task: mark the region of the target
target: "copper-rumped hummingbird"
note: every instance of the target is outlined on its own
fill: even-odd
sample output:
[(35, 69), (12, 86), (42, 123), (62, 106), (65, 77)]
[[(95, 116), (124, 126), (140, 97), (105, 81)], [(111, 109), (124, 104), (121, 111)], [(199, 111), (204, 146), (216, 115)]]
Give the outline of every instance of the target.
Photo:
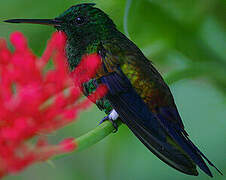
[(85, 3), (73, 6), (57, 17), (53, 19), (12, 19), (4, 21), (11, 23), (28, 23), (50, 25), (54, 26), (57, 30), (65, 32), (67, 36), (67, 43), (66, 50), (69, 67), (72, 71), (79, 63), (84, 54), (98, 53), (101, 58), (101, 71), (94, 78), (83, 84), (83, 91), (85, 95), (89, 95), (101, 84), (105, 84), (108, 88), (108, 92), (106, 96), (95, 102), (99, 109), (105, 111), (109, 120), (113, 121), (119, 119), (129, 127), (129, 128), (142, 143), (160, 159), (172, 167), (188, 175), (198, 175), (196, 165), (207, 174), (212, 177), (212, 174), (204, 160), (205, 160), (221, 174), (222, 174), (190, 140), (181, 119), (169, 88), (159, 73), (148, 59), (144, 55), (138, 47), (117, 29), (113, 21), (101, 10), (95, 7), (93, 3)]

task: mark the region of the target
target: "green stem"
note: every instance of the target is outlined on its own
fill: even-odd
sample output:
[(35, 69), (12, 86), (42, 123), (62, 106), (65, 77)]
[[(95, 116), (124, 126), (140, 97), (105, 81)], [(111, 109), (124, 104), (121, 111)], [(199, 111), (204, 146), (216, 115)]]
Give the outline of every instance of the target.
[[(75, 138), (74, 142), (76, 143), (77, 147), (72, 153), (84, 150), (97, 143), (103, 139), (107, 136), (111, 134), (114, 130), (114, 128), (111, 122), (110, 121), (106, 121), (104, 122), (92, 130), (85, 134), (77, 138)], [(62, 157), (68, 154), (68, 153), (66, 154), (61, 154), (54, 157), (54, 159), (57, 159)], [(119, 128), (122, 123), (120, 122), (122, 121), (117, 120), (116, 122)]]
[[(94, 129), (85, 134), (81, 136), (76, 139), (75, 138), (75, 142), (78, 146), (76, 150), (74, 151), (80, 151), (85, 149), (95, 144), (103, 139), (114, 131), (114, 127), (113, 127), (111, 122), (109, 121), (105, 121)], [(119, 128), (120, 124), (121, 126), (121, 121), (118, 120), (117, 123)]]
[(124, 13), (124, 17), (123, 24), (125, 35), (130, 39), (131, 39), (129, 34), (128, 27), (128, 19), (130, 8), (131, 8), (132, 0), (127, 0), (126, 3), (126, 5)]

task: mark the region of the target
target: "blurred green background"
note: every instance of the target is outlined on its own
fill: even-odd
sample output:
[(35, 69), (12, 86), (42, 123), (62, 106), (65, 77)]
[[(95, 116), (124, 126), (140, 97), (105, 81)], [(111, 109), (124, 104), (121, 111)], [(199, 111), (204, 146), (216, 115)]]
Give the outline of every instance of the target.
[[(131, 1), (119, 0), (104, 0), (88, 1), (66, 0), (41, 0), (37, 1), (25, 0), (0, 0), (0, 21), (12, 18), (52, 18), (58, 15), (71, 6), (83, 2), (94, 2), (112, 18), (122, 32), (127, 29), (131, 38), (153, 62), (169, 83), (173, 94), (187, 131), (194, 142), (211, 161), (226, 174), (226, 49), (226, 20), (226, 0), (135, 0)], [(63, 158), (46, 163), (36, 164), (18, 175), (6, 177), (6, 180), (87, 180), (111, 180), (119, 179), (134, 180), (138, 179), (147, 180), (153, 179), (198, 180), (211, 179), (201, 171), (199, 177), (191, 177), (183, 174), (169, 167), (157, 158), (144, 147), (124, 125), (117, 133), (111, 135), (92, 147), (81, 152), (69, 155)], [(8, 39), (11, 32), (22, 31), (28, 38), (29, 44), (36, 54), (41, 55), (50, 36), (55, 29), (39, 25), (21, 25), (7, 24), (0, 22), (0, 36)], [(66, 137), (76, 137), (87, 132), (97, 126), (104, 114), (93, 106), (90, 110), (83, 112), (77, 122), (50, 136), (53, 142), (58, 142)], [(225, 179), (211, 167), (216, 180)], [(126, 4), (129, 11), (125, 13)]]

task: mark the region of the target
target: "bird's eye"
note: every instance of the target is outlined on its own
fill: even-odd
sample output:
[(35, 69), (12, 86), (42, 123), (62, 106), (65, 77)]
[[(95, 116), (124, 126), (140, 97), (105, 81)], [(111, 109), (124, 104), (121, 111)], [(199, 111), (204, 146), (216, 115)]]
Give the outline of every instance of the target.
[(83, 17), (77, 17), (75, 20), (76, 25), (80, 25), (84, 24), (85, 20), (85, 18)]

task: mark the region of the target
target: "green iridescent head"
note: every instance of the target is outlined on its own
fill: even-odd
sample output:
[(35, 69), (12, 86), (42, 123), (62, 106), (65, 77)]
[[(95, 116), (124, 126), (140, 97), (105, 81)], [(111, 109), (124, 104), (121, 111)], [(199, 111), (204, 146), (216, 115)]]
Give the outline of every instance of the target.
[(113, 22), (104, 12), (99, 9), (94, 7), (95, 4), (80, 4), (71, 7), (62, 14), (56, 18), (54, 19), (61, 22), (63, 22), (58, 26), (56, 26), (57, 29), (66, 32), (66, 34), (70, 37), (71, 35), (76, 36), (78, 36), (84, 38), (88, 37), (86, 38), (94, 37), (99, 35), (102, 36), (110, 30), (115, 28), (115, 26)]
[(73, 69), (79, 62), (81, 58), (84, 53), (92, 53), (99, 42), (103, 40), (110, 39), (115, 34), (116, 30), (115, 24), (113, 22), (103, 11), (95, 7), (94, 8), (95, 4), (91, 3), (84, 3), (73, 6), (67, 10), (59, 16), (53, 19), (13, 19), (7, 20), (4, 22), (15, 23), (23, 23), (38, 24), (49, 25), (53, 26), (58, 30), (63, 31), (66, 33), (68, 41), (67, 42), (67, 46), (66, 50), (67, 50), (68, 61), (71, 69)]

